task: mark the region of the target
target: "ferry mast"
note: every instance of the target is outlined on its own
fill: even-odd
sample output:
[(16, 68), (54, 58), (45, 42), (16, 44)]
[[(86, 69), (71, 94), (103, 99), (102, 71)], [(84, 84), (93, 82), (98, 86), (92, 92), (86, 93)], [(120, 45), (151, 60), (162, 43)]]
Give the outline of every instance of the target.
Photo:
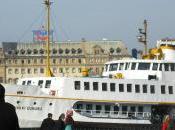
[(46, 5), (47, 13), (47, 36), (46, 51), (47, 55), (46, 64), (47, 65), (46, 68), (46, 76), (48, 77), (52, 77), (53, 75), (52, 71), (51, 73), (50, 64), (50, 8), (51, 4), (50, 0), (45, 0), (44, 3)]

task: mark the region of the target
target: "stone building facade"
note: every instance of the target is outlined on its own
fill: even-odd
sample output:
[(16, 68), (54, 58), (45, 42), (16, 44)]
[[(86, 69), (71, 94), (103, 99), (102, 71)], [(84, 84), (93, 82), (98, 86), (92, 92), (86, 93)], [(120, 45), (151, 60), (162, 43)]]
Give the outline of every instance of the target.
[[(126, 47), (122, 41), (85, 41), (75, 42), (70, 41), (66, 42), (55, 42), (50, 44), (50, 57), (51, 69), (55, 77), (56, 76), (82, 76), (82, 68), (85, 67), (89, 69), (90, 75), (101, 75), (103, 70), (104, 63), (111, 60), (115, 60), (130, 56)], [(45, 76), (46, 66), (46, 44), (42, 43), (12, 43), (2, 42), (2, 49), (0, 53), (2, 53), (0, 61), (0, 73), (1, 71), (0, 80), (2, 82), (11, 83), (15, 83), (19, 78), (24, 77)]]

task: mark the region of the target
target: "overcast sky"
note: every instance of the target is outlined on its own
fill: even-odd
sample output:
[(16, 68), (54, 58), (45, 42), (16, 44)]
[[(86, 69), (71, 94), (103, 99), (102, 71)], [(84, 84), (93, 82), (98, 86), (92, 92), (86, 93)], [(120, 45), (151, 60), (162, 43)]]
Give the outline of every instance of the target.
[[(150, 47), (154, 46), (155, 42), (160, 39), (167, 37), (171, 38), (175, 38), (175, 0), (52, 0), (53, 3), (52, 8), (52, 15), (51, 17), (53, 29), (55, 32), (55, 40), (60, 41), (70, 40), (75, 41), (80, 41), (82, 37), (88, 40), (100, 40), (104, 38), (111, 40), (122, 40), (130, 50), (132, 47), (141, 48), (142, 44), (138, 43), (136, 37), (138, 34), (138, 28), (141, 27), (142, 29), (144, 19), (148, 20), (148, 39)], [(32, 30), (39, 29), (44, 23), (44, 9), (43, 0), (0, 0), (0, 41), (3, 42), (11, 41), (32, 42)]]

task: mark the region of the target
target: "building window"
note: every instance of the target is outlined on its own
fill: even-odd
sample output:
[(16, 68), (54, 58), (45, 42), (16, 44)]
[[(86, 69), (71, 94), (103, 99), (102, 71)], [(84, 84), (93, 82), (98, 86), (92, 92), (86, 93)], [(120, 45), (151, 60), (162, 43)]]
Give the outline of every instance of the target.
[(124, 92), (124, 84), (119, 84), (119, 92)]
[(15, 69), (15, 74), (19, 74), (19, 70), (17, 69)]
[(132, 92), (132, 84), (127, 84), (127, 92)]
[(140, 93), (140, 85), (136, 84), (135, 87), (135, 91), (136, 93)]
[(72, 68), (72, 73), (75, 73), (76, 71), (76, 69), (74, 68)]
[(27, 85), (31, 85), (31, 80), (29, 80), (28, 82), (27, 80)]
[(173, 86), (168, 86), (169, 94), (173, 94)]
[(42, 68), (40, 68), (40, 73), (44, 74), (42, 73), (44, 73), (44, 69)]
[(24, 60), (21, 60), (21, 64), (24, 64)]
[(59, 68), (59, 73), (63, 73), (63, 68)]
[(155, 86), (154, 85), (150, 85), (150, 93), (153, 94), (155, 93)]
[(143, 93), (147, 93), (147, 85), (145, 84), (141, 87), (143, 87)]
[(38, 69), (36, 68), (34, 68), (34, 74), (37, 74), (38, 73)]
[(28, 75), (29, 74), (31, 74), (31, 69), (29, 67), (27, 70)]
[(110, 83), (110, 91), (114, 92), (115, 90), (115, 83)]
[(43, 64), (43, 59), (40, 59), (40, 63)]
[(53, 69), (53, 73), (57, 73), (57, 68), (54, 67)]
[(75, 81), (74, 84), (75, 90), (80, 90), (80, 81)]
[(90, 87), (89, 82), (84, 82), (84, 90), (90, 90)]
[(8, 69), (8, 74), (12, 74), (12, 69)]
[(78, 67), (78, 72), (81, 73), (82, 72), (80, 67), (79, 69)]
[(28, 60), (28, 64), (32, 63), (30, 62), (32, 61)]
[(53, 64), (56, 64), (56, 59), (53, 59)]
[(161, 94), (165, 94), (165, 85), (161, 85)]
[(98, 91), (98, 82), (93, 82), (93, 89), (94, 91)]
[(21, 74), (25, 74), (25, 69), (23, 67), (21, 70)]
[(107, 83), (102, 83), (102, 91), (107, 91)]
[(51, 84), (51, 80), (46, 80), (45, 88), (50, 88)]
[(82, 63), (81, 59), (78, 59), (78, 63), (81, 64)]
[(66, 64), (70, 63), (69, 62), (69, 59), (66, 59)]

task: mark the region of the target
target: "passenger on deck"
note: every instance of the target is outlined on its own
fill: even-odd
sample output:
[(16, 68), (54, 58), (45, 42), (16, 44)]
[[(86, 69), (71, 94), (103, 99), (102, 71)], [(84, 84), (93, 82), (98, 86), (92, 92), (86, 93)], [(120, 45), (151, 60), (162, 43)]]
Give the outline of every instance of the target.
[(5, 102), (5, 89), (0, 83), (0, 130), (17, 130), (21, 129), (19, 127), (18, 118), (16, 113), (15, 108), (12, 104), (8, 103)]
[(55, 121), (55, 129), (53, 130), (64, 130), (65, 128), (64, 120), (65, 118), (65, 114), (63, 112), (59, 117), (59, 119)]
[(74, 121), (72, 117), (73, 115), (73, 111), (72, 110), (68, 110), (66, 113), (66, 117), (64, 121), (65, 123), (65, 130), (73, 130), (74, 128)]
[(41, 125), (40, 130), (54, 130), (55, 124), (54, 120), (52, 118), (52, 114), (50, 113), (48, 113), (48, 117), (43, 120)]

